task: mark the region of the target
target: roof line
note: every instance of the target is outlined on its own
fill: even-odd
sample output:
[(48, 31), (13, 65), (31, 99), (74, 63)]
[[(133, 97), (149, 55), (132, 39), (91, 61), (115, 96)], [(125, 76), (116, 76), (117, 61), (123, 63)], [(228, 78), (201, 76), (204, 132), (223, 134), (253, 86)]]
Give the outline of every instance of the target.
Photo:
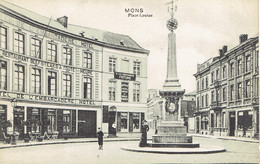
[[(141, 49), (136, 49), (136, 48), (117, 45), (110, 44), (103, 41), (91, 39), (86, 37), (82, 38), (82, 37), (77, 35), (70, 32), (65, 31), (61, 29), (56, 28), (52, 26), (49, 26), (41, 22), (37, 21), (9, 8), (1, 4), (0, 5), (0, 10), (3, 10), (7, 14), (21, 19), (27, 22), (27, 23), (35, 25), (44, 29), (45, 30), (52, 31), (67, 35), (71, 37), (77, 38), (77, 39), (89, 42), (101, 46), (117, 49), (121, 50), (125, 50), (135, 52), (146, 54), (149, 54), (150, 52), (150, 51), (143, 48), (139, 45), (132, 39), (140, 48)], [(6, 2), (8, 3), (15, 6), (23, 9), (38, 15), (43, 16), (27, 9), (25, 9), (16, 5)], [(102, 32), (109, 32), (107, 31), (97, 29), (91, 28), (89, 29), (98, 30)], [(85, 28), (89, 28), (87, 27), (85, 27), (76, 25), (76, 26)], [(57, 22), (56, 20), (52, 19), (50, 20)], [(128, 37), (131, 38), (128, 35), (123, 35)], [(43, 17), (50, 19), (48, 17), (44, 16)], [(75, 26), (75, 25), (70, 24), (70, 25)], [(121, 35), (123, 34), (119, 34), (117, 35)], [(109, 33), (114, 33), (112, 32), (111, 32)], [(116, 33), (115, 33), (113, 34), (118, 34)]]

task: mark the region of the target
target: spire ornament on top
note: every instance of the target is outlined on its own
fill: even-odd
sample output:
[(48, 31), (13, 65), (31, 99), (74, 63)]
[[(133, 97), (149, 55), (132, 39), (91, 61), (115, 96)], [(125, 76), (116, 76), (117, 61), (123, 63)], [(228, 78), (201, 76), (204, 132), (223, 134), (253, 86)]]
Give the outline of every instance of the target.
[[(167, 22), (167, 26), (168, 30), (172, 32), (177, 29), (178, 25), (178, 23), (177, 19), (174, 18), (174, 14), (177, 10), (177, 5), (174, 5), (174, 2), (176, 2), (179, 0), (172, 0), (172, 1), (166, 4), (166, 5), (170, 5), (172, 6), (169, 6), (168, 7), (168, 11), (171, 15), (171, 17)], [(169, 7), (170, 7), (171, 10), (172, 11), (169, 11), (169, 8)]]

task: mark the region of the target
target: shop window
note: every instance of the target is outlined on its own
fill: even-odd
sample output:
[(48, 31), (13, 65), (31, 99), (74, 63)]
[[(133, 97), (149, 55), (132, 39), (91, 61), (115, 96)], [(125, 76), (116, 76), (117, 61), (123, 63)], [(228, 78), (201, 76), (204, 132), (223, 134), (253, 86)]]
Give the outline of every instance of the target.
[(115, 72), (116, 70), (116, 59), (111, 57), (109, 59), (109, 72)]
[(47, 120), (48, 118), (47, 127), (47, 132), (50, 133), (54, 131), (56, 131), (56, 111), (52, 109), (48, 109), (48, 113)]
[(40, 132), (41, 121), (40, 120), (40, 109), (32, 109), (31, 122), (31, 132), (35, 133), (36, 132)]
[(124, 102), (128, 102), (128, 91), (129, 87), (127, 82), (122, 82), (121, 85), (121, 101)]
[(25, 90), (25, 70), (24, 66), (16, 64), (15, 63), (14, 78), (14, 89), (15, 91), (24, 92)]
[(239, 112), (238, 113), (238, 130), (242, 130), (245, 131), (249, 129), (252, 129), (253, 127), (252, 121), (253, 115), (253, 113), (251, 112), (245, 111), (241, 111)]
[(33, 68), (32, 71), (32, 79), (31, 77), (32, 83), (31, 85), (32, 89), (32, 93), (41, 94), (41, 70), (36, 68)]
[(67, 65), (72, 65), (72, 49), (67, 47), (63, 47), (63, 63)]
[(6, 90), (7, 88), (7, 62), (5, 61), (0, 60), (0, 89), (2, 89)]
[(7, 28), (3, 27), (0, 27), (0, 48), (7, 49)]
[(133, 131), (138, 131), (139, 133), (140, 129), (140, 113), (133, 113)]
[(24, 119), (24, 108), (22, 107), (16, 107), (14, 110), (14, 131), (20, 133), (18, 134), (23, 134), (24, 128), (22, 125), (22, 123)]
[(111, 100), (115, 101), (116, 86), (116, 82), (114, 81), (110, 81), (109, 84), (109, 100)]
[(217, 127), (221, 127), (221, 113), (216, 113), (216, 123)]
[(15, 32), (14, 35), (14, 51), (18, 53), (23, 54), (25, 53), (25, 38), (24, 34), (18, 33), (20, 32)]
[(133, 102), (140, 102), (140, 84), (134, 84), (133, 87)]
[(35, 38), (31, 38), (31, 56), (37, 58), (41, 59), (41, 40)]
[(133, 72), (135, 74), (137, 75), (135, 76), (140, 76), (141, 64), (140, 62), (136, 61), (134, 61)]
[(3, 133), (4, 131), (5, 135), (7, 131), (7, 127), (5, 126), (3, 127), (2, 125), (4, 124), (1, 124), (7, 121), (7, 117), (6, 106), (4, 105), (0, 105), (0, 122), (1, 120), (0, 124), (1, 122), (0, 127)]
[(56, 43), (52, 42), (48, 42), (47, 49), (47, 59), (48, 61), (57, 62), (57, 47)]
[(84, 83), (83, 81), (84, 89), (84, 94), (83, 92), (84, 99), (92, 99), (92, 78), (88, 77), (84, 77)]
[(83, 52), (83, 67), (85, 68), (92, 69), (92, 53), (87, 51), (85, 52)]
[(49, 71), (48, 74), (48, 95), (57, 96), (57, 73), (55, 72)]
[(208, 128), (208, 116), (206, 115), (202, 115), (201, 118), (201, 129), (203, 130), (207, 130)]
[(72, 83), (71, 75), (67, 74), (64, 74), (63, 77), (63, 96), (67, 97), (71, 97), (71, 85), (72, 87), (71, 83)]
[(70, 133), (71, 131), (71, 111), (69, 110), (63, 110), (63, 133)]
[(121, 117), (121, 132), (125, 132), (124, 131), (126, 132), (128, 129), (128, 113), (120, 113)]

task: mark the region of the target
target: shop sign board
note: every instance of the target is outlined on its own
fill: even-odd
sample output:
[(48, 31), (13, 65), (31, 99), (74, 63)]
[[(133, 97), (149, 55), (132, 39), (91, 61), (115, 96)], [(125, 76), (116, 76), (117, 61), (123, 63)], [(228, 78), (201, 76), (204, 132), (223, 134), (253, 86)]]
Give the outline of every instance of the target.
[(125, 80), (134, 81), (136, 80), (136, 75), (134, 74), (119, 72), (114, 72), (114, 78), (117, 79)]

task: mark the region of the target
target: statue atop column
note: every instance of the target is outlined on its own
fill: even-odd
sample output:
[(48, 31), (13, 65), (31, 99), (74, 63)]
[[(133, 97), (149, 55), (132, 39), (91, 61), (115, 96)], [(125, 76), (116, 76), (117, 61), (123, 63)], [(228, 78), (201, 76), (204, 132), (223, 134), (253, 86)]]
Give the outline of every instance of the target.
[[(174, 5), (174, 2), (177, 2), (178, 0), (173, 1), (173, 0), (172, 1), (166, 4), (166, 5), (170, 5), (172, 6), (168, 6), (168, 12), (170, 12), (171, 17), (167, 22), (167, 28), (172, 32), (177, 29), (178, 23), (177, 19), (174, 18), (174, 14), (177, 10), (177, 5)], [(171, 7), (170, 10), (172, 11), (169, 11), (169, 7)]]

